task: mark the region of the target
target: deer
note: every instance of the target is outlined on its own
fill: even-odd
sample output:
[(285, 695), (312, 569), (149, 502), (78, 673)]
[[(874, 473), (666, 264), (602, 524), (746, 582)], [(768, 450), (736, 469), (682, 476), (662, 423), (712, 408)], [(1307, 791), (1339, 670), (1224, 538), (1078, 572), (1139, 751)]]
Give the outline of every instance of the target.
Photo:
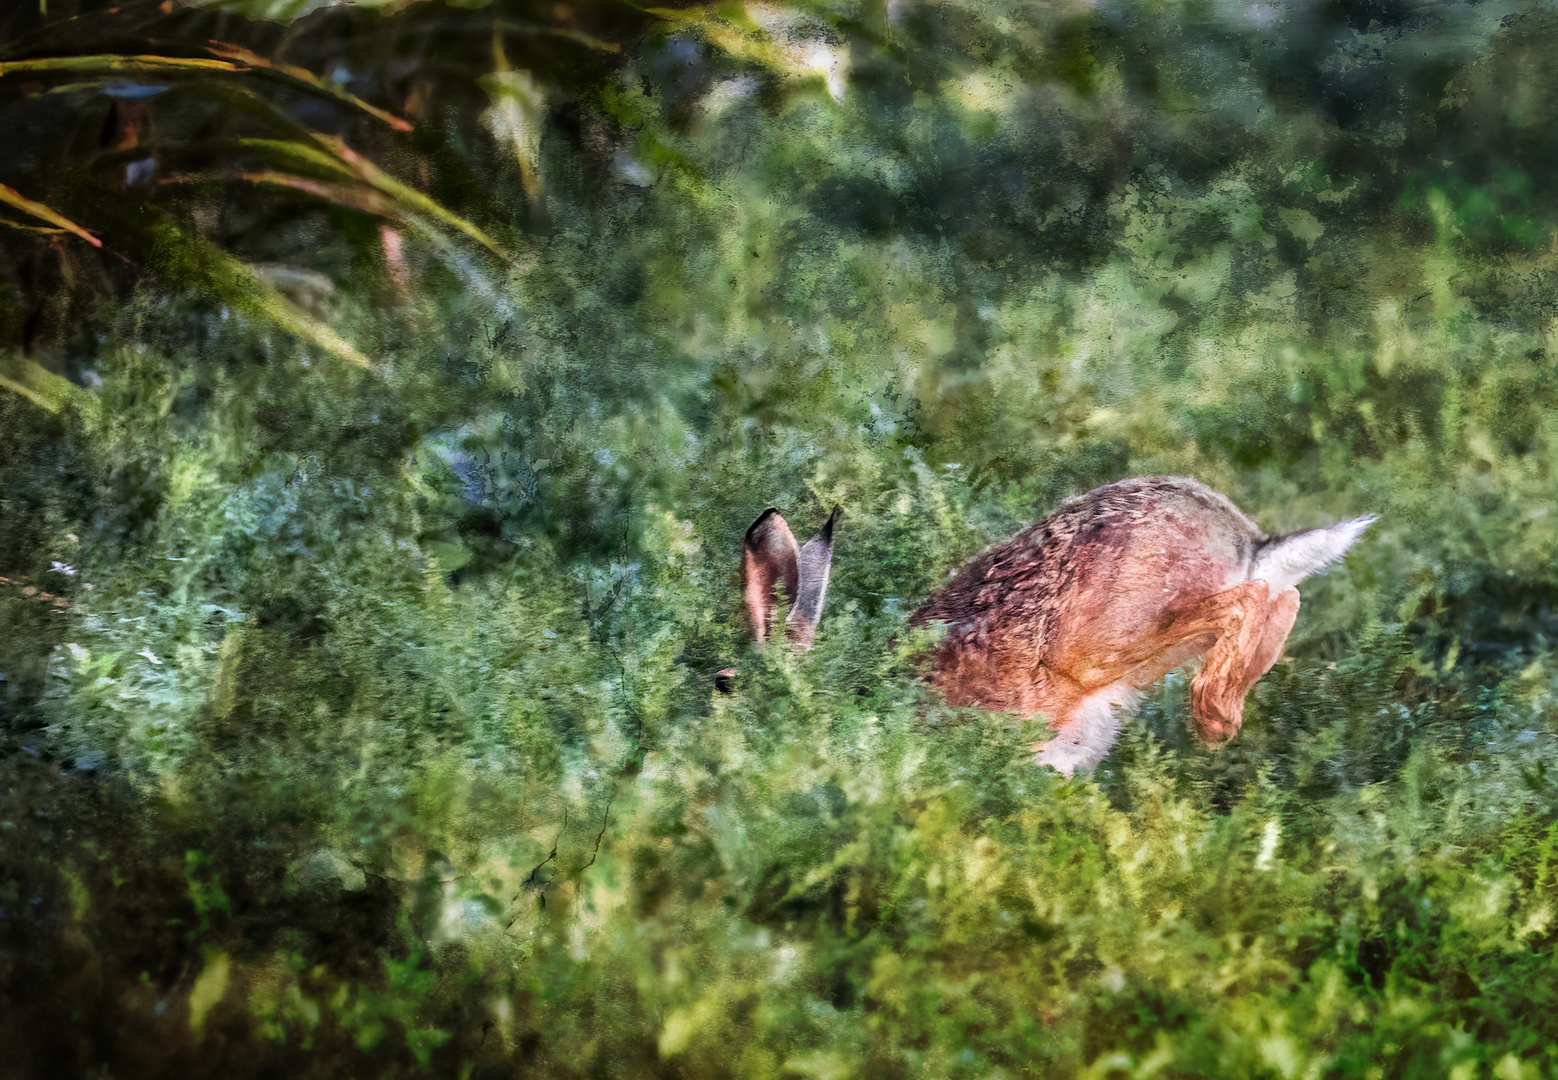
[[(925, 659), (926, 676), (949, 704), (1012, 712), (1047, 721), (1053, 737), (1033, 745), (1035, 764), (1050, 766), (1066, 777), (1098, 767), (1118, 737), (1124, 718), (1154, 683), (1191, 660), (1205, 658), (1190, 687), (1192, 727), (1208, 747), (1222, 747), (1239, 732), (1249, 691), (1274, 665), (1297, 619), (1300, 581), (1338, 561), (1376, 518), (1369, 514), (1326, 527), (1268, 536), (1225, 495), (1189, 477), (1156, 476), (1116, 481), (1064, 500), (1047, 516), (973, 558), (908, 618), (911, 627), (944, 627), (944, 634)], [(781, 513), (771, 506), (748, 528), (742, 549), (742, 592), (753, 639), (760, 647), (778, 633), (781, 598), (789, 604), (782, 629), (794, 648), (805, 652), (814, 642), (828, 586), (838, 506), (808, 543), (799, 545)], [(734, 672), (725, 668), (716, 681), (728, 692)]]

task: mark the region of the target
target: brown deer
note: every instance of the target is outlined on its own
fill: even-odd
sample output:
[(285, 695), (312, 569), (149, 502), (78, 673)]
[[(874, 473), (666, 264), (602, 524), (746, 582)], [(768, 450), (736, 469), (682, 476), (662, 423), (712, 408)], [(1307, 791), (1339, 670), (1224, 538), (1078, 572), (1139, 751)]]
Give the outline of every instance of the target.
[[(1296, 583), (1340, 558), (1375, 518), (1367, 516), (1282, 536), (1267, 536), (1224, 495), (1184, 476), (1120, 480), (1064, 501), (1050, 515), (973, 559), (910, 618), (910, 625), (942, 624), (947, 632), (929, 659), (929, 678), (953, 705), (970, 705), (1047, 717), (1055, 737), (1035, 746), (1035, 760), (1067, 774), (1097, 766), (1116, 740), (1124, 711), (1153, 683), (1192, 658), (1206, 656), (1191, 685), (1192, 719), (1203, 741), (1221, 745), (1239, 732), (1246, 694), (1277, 660), (1300, 606)], [(786, 633), (800, 649), (811, 648), (826, 593), (837, 507), (816, 537), (799, 547), (781, 513), (771, 507), (747, 530), (743, 561), (744, 597), (756, 642), (766, 642), (773, 632), (780, 589), (790, 603)]]

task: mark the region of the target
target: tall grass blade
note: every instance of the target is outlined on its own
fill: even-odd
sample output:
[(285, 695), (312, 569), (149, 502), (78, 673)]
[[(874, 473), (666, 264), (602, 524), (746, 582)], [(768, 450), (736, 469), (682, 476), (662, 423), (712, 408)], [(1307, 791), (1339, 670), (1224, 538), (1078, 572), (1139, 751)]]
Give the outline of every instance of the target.
[(78, 224), (60, 214), (45, 204), (29, 198), (7, 185), (0, 183), (0, 201), (83, 239), (95, 247), (102, 247), (102, 241)]

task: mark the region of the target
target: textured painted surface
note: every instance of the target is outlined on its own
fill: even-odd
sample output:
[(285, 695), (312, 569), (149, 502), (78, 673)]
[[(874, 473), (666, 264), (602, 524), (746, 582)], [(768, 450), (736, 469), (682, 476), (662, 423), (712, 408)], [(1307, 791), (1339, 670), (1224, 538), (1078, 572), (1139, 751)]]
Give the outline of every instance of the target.
[[(0, 387), (0, 1038), (6, 1075), (1063, 1076), (1533, 1076), (1553, 1073), (1558, 541), (1553, 277), (1558, 16), (1530, 3), (869, 3), (670, 10), (577, 3), (328, 5), (146, 3), (0, 4)], [(1090, 778), (1063, 782), (1030, 764), (1038, 726), (936, 702), (914, 665), (936, 637), (905, 622), (961, 566), (1079, 493), (1125, 476), (1194, 475), (1273, 534), (1379, 513), (1342, 571), (1310, 578), (1283, 658), (1252, 688), (1239, 736), (1215, 752), (1199, 744), (1183, 674), (1167, 674)], [(843, 505), (815, 647), (749, 652), (736, 562), (754, 514), (776, 505), (807, 535)]]

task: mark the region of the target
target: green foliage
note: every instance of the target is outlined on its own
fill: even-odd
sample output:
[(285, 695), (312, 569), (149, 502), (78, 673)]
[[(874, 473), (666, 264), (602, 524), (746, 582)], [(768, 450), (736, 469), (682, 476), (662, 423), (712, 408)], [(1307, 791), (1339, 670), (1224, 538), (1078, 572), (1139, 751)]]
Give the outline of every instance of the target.
[[(1501, 5), (824, 4), (672, 10), (508, 3), (311, 8), (241, 1), (44, 13), (5, 26), (0, 127), (19, 148), (0, 179), (105, 246), (9, 198), (0, 268), (0, 1037), (16, 1074), (896, 1076), (1540, 1076), (1556, 1071), (1558, 831), (1553, 325), (1552, 17)], [(1141, 473), (1193, 473), (1279, 532), (1369, 511), (1382, 515), (1342, 568), (1309, 582), (1286, 659), (1255, 688), (1245, 731), (1219, 752), (1188, 734), (1185, 676), (1166, 679), (1095, 776), (1065, 782), (1029, 763), (1042, 724), (943, 705), (916, 675), (931, 636), (903, 620), (964, 559), (1089, 485)], [(746, 647), (735, 568), (742, 531), (769, 504), (805, 534), (843, 505), (827, 611), (812, 653)], [(735, 664), (738, 693), (715, 693), (714, 673)]]

